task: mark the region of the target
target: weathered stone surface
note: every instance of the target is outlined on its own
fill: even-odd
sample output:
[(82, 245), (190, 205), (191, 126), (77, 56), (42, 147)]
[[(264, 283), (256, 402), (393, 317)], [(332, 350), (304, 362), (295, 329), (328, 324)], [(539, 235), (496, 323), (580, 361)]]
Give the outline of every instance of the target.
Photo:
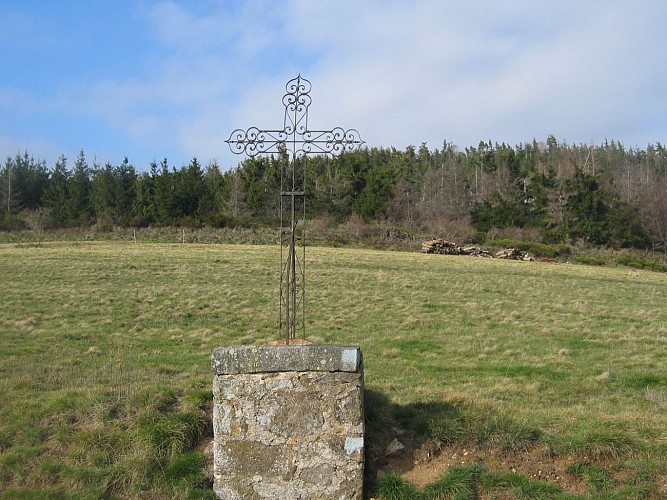
[(249, 346), (233, 346), (214, 349), (212, 356), (212, 369), (215, 374), (260, 373), (292, 371), (357, 372), (362, 362), (360, 347), (351, 347), (324, 345), (313, 345)]
[[(363, 370), (360, 349), (355, 347), (319, 346), (245, 346), (215, 350), (212, 358), (214, 403), (214, 489), (218, 498), (362, 499), (364, 453)], [(290, 353), (294, 355), (294, 360), (287, 359)], [(301, 369), (285, 370), (287, 366)]]

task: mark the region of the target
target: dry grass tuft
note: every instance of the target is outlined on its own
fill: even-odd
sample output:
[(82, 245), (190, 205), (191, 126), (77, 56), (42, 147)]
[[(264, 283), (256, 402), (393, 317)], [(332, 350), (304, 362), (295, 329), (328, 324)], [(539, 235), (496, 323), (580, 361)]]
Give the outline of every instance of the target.
[(382, 350), (382, 355), (385, 357), (390, 358), (394, 358), (398, 357), (401, 353), (401, 350), (398, 348), (388, 348)]
[(644, 394), (644, 399), (659, 406), (667, 406), (667, 390), (663, 389), (653, 388), (646, 388)]

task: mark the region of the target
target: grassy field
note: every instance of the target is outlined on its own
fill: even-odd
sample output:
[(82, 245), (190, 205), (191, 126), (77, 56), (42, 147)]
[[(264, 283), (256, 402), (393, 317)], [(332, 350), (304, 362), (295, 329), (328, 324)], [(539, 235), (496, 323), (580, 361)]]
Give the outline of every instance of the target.
[[(571, 473), (592, 476), (591, 470), (602, 470), (610, 479), (598, 485), (591, 478), (591, 498), (661, 498), (667, 467), (667, 275), (642, 270), (533, 263), (348, 249), (308, 248), (307, 337), (312, 342), (361, 345), (364, 356), (366, 384), (374, 402), (385, 401), (384, 406), (368, 408), (371, 437), (396, 422), (441, 444), (456, 443), (500, 447), (514, 454), (538, 445), (556, 455), (576, 457)], [(211, 498), (201, 444), (209, 440), (210, 352), (217, 346), (268, 342), (276, 339), (278, 250), (275, 246), (167, 244), (120, 242), (47, 243), (37, 246), (0, 244), (0, 498), (123, 497), (160, 498)], [(392, 475), (379, 485), (386, 498), (407, 498), (416, 493)], [(524, 491), (511, 484), (468, 471), (478, 479), (474, 491)], [(556, 489), (524, 498), (576, 498)]]

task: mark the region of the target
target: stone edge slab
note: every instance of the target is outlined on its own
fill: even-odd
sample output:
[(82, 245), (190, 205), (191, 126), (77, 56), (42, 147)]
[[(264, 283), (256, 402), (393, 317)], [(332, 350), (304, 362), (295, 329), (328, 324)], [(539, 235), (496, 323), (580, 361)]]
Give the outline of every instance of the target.
[(361, 349), (357, 346), (309, 345), (246, 346), (231, 346), (214, 349), (211, 358), (211, 365), (213, 373), (217, 375), (225, 375), (249, 373), (263, 373), (295, 371), (350, 372), (355, 373), (361, 369), (362, 361)]

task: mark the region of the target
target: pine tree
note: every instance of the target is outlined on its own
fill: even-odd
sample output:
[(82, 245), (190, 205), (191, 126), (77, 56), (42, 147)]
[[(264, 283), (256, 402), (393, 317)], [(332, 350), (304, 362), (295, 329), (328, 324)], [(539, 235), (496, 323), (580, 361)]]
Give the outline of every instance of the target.
[(87, 164), (83, 150), (81, 150), (76, 160), (69, 184), (69, 196), (68, 217), (70, 221), (80, 224), (88, 224), (92, 215), (92, 210), (90, 197), (91, 193), (91, 186), (90, 169)]
[(44, 198), (44, 206), (49, 209), (53, 223), (58, 227), (62, 227), (66, 225), (68, 221), (69, 182), (70, 176), (66, 164), (67, 160), (65, 156), (61, 155), (55, 165), (50, 177), (49, 182)]
[(224, 215), (223, 208), (223, 190), (224, 180), (219, 166), (216, 161), (212, 161), (207, 165), (206, 170), (203, 176), (203, 187), (198, 209), (201, 216), (208, 224), (219, 227), (226, 225), (227, 221)]
[(114, 180), (113, 167), (107, 162), (103, 167), (99, 165), (95, 164), (93, 170), (91, 184), (91, 204), (96, 220), (96, 225), (101, 228), (111, 229), (115, 222), (115, 207), (113, 194), (114, 188)]
[(113, 170), (113, 193), (115, 212), (115, 222), (124, 225), (128, 225), (132, 218), (132, 211), (136, 195), (136, 187), (137, 175), (133, 165), (130, 164), (126, 156), (122, 163)]
[(201, 198), (204, 192), (203, 175), (200, 165), (196, 157), (194, 157), (188, 166), (174, 173), (174, 216), (179, 220), (179, 224), (188, 225), (197, 224), (199, 220), (199, 208)]
[(160, 164), (159, 171), (156, 170), (153, 174), (153, 178), (155, 190), (154, 197), (154, 211), (156, 224), (165, 226), (175, 223), (177, 218), (174, 209), (174, 180), (169, 170), (167, 159), (165, 158)]
[(143, 172), (137, 176), (135, 191), (135, 197), (132, 209), (132, 225), (141, 227), (148, 226), (155, 222), (155, 207), (154, 203), (155, 189), (155, 177), (157, 169), (155, 162), (151, 162), (150, 173)]
[(17, 155), (15, 162), (18, 168), (17, 182), (19, 181), (19, 188), (21, 191), (22, 209), (35, 210), (43, 207), (43, 198), (49, 182), (49, 171), (44, 161), (35, 161), (26, 151), (23, 156)]
[(21, 196), (17, 180), (17, 166), (15, 161), (8, 157), (0, 174), (0, 200), (2, 203), (2, 211), (7, 215), (15, 214), (20, 210), (21, 206), (20, 200)]

